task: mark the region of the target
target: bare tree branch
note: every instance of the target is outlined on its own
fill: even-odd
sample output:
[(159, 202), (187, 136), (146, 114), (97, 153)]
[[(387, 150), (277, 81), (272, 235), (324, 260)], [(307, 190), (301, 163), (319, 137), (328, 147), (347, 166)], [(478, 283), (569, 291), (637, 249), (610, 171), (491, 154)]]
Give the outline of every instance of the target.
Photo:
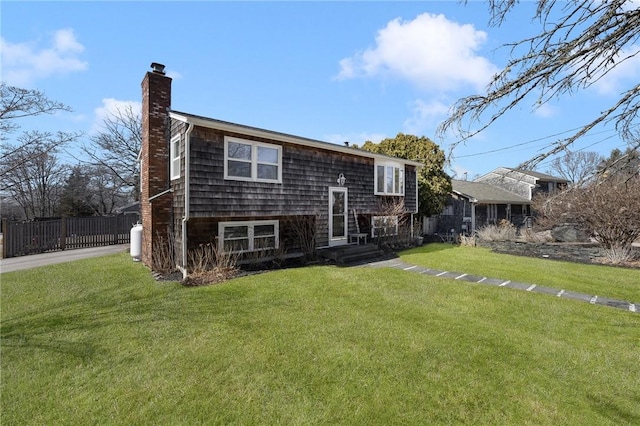
[(568, 151), (560, 157), (554, 159), (551, 163), (549, 173), (555, 175), (562, 177), (570, 181), (573, 186), (582, 186), (591, 180), (596, 174), (599, 166), (604, 159), (601, 155), (595, 152), (579, 151)]
[(45, 94), (37, 90), (31, 90), (10, 86), (3, 82), (0, 85), (0, 140), (6, 139), (6, 134), (16, 130), (21, 126), (13, 122), (16, 119), (46, 114), (51, 114), (62, 111), (71, 111), (71, 108), (59, 102), (47, 98)]
[(99, 166), (113, 174), (120, 183), (135, 190), (139, 184), (137, 159), (141, 145), (141, 116), (136, 113), (131, 105), (127, 105), (118, 109), (104, 120), (101, 131), (91, 138), (91, 144), (84, 145), (82, 150), (89, 157), (89, 161), (92, 165)]
[(63, 182), (66, 175), (66, 169), (60, 163), (56, 154), (61, 146), (73, 140), (76, 136), (60, 133), (55, 135), (45, 132), (30, 131), (25, 133), (17, 140), (22, 149), (17, 150), (11, 145), (3, 147), (2, 154), (11, 153), (3, 156), (0, 165), (2, 184), (0, 191), (8, 193), (13, 200), (20, 205), (26, 218), (30, 219), (55, 215)]
[[(472, 95), (459, 100), (453, 105), (450, 115), (439, 127), (437, 132), (440, 137), (451, 130), (461, 136), (454, 147), (486, 129), (510, 110), (531, 98), (535, 109), (554, 99), (569, 95), (592, 86), (623, 63), (636, 57), (640, 52), (636, 44), (640, 39), (640, 9), (633, 5), (631, 0), (610, 0), (606, 1), (578, 0), (567, 1), (539, 0), (534, 18), (540, 22), (541, 29), (538, 35), (506, 45), (511, 50), (511, 58), (505, 68), (492, 78), (485, 94)], [(640, 110), (640, 84), (636, 84), (622, 93), (618, 101), (587, 121), (584, 126), (570, 136), (556, 141), (548, 147), (547, 151), (530, 160), (532, 167), (550, 156), (564, 150), (599, 124), (613, 123), (622, 138), (630, 142), (637, 127), (637, 121)], [(488, 0), (492, 25), (502, 25), (518, 2), (514, 0)]]

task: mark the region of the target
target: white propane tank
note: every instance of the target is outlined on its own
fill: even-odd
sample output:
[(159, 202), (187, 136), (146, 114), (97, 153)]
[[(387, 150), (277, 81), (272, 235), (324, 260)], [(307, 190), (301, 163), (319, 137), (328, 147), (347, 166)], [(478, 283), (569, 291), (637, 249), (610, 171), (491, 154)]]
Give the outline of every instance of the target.
[(130, 254), (134, 261), (140, 261), (142, 253), (142, 224), (138, 223), (131, 228), (130, 234)]

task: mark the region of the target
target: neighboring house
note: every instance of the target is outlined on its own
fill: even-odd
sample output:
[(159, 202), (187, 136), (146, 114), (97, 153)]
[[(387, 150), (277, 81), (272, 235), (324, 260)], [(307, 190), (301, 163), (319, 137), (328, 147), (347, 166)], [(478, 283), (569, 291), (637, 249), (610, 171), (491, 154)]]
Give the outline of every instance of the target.
[(141, 207), (143, 230), (142, 261), (152, 267), (152, 252), (161, 240), (175, 240), (178, 267), (186, 267), (190, 250), (202, 244), (215, 243), (220, 250), (227, 252), (250, 252), (276, 250), (281, 253), (293, 253), (300, 250), (299, 232), (302, 224), (312, 230), (315, 248), (349, 244), (352, 234), (376, 233), (371, 224), (380, 223), (381, 203), (390, 200), (403, 200), (404, 213), (412, 218), (417, 211), (417, 169), (421, 163), (386, 156), (344, 146), (199, 116), (171, 109), (171, 79), (165, 75), (163, 65), (154, 63), (142, 82), (143, 100), (142, 111), (143, 137), (141, 153)]
[(503, 189), (483, 182), (452, 180), (452, 194), (449, 202), (438, 218), (438, 233), (449, 233), (452, 229), (454, 234), (463, 233), (474, 233), (476, 229), (488, 224), (495, 224), (505, 219), (519, 226), (525, 223), (530, 214), (530, 200), (519, 195)]
[(480, 177), (474, 179), (474, 182), (484, 182), (504, 189), (517, 194), (531, 201), (536, 194), (541, 193), (549, 193), (564, 188), (568, 185), (569, 181), (565, 179), (534, 171), (507, 168), (505, 167), (500, 167)]
[(116, 214), (140, 215), (140, 203), (137, 201), (122, 207), (116, 209)]
[(568, 180), (533, 171), (520, 170), (501, 167), (472, 181), (452, 180), (452, 194), (449, 202), (443, 211), (438, 217), (437, 232), (442, 234), (451, 233), (474, 233), (476, 229), (489, 224), (496, 224), (503, 220), (509, 221), (518, 227), (524, 226), (531, 227), (531, 201), (535, 195), (542, 192), (547, 193), (567, 187)]

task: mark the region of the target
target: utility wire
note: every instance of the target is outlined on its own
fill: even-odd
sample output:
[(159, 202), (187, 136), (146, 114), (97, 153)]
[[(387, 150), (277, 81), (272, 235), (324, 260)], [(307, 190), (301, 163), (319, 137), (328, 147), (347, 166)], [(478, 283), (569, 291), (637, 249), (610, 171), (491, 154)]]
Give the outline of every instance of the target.
[[(558, 136), (581, 129), (582, 127), (571, 129), (558, 133), (535, 139), (529, 141), (516, 144), (505, 147), (483, 152), (462, 155), (458, 156), (453, 156), (457, 159), (485, 155), (493, 153), (498, 152), (509, 150), (522, 146), (545, 140), (551, 138)], [(616, 130), (609, 129), (598, 132), (591, 133), (590, 136), (594, 136), (600, 134)], [(544, 144), (538, 146), (540, 147), (546, 147), (551, 146), (546, 143)], [(616, 135), (610, 136), (612, 137)]]

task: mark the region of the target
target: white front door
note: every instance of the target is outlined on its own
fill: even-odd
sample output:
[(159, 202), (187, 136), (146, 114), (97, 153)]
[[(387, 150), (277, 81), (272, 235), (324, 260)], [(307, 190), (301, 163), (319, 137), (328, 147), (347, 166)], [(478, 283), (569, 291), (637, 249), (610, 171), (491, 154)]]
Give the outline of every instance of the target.
[(347, 188), (337, 187), (331, 187), (329, 190), (329, 245), (333, 246), (345, 244), (348, 242), (348, 205), (347, 207), (348, 192)]

